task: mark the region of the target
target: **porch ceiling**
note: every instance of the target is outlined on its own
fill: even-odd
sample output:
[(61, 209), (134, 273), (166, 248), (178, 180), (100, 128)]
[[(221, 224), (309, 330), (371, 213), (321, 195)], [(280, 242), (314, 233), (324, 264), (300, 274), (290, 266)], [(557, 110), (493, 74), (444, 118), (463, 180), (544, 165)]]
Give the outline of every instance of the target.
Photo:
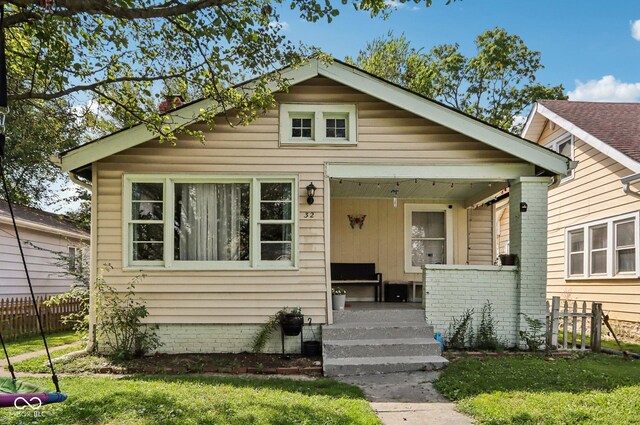
[(330, 193), (332, 198), (387, 198), (392, 199), (394, 195), (391, 190), (398, 189), (398, 199), (417, 199), (463, 201), (474, 202), (489, 196), (493, 193), (497, 193), (506, 186), (506, 182), (484, 182), (476, 180), (439, 180), (407, 179), (400, 180), (392, 179), (345, 179), (331, 178)]

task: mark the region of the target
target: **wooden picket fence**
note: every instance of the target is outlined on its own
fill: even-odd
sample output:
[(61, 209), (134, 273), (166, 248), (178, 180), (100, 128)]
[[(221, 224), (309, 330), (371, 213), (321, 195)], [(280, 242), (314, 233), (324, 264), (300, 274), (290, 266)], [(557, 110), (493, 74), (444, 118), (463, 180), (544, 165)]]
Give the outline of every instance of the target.
[[(6, 340), (10, 340), (39, 333), (39, 330), (34, 306), (31, 297), (22, 298), (0, 299), (0, 331)], [(42, 320), (43, 329), (47, 333), (51, 333), (72, 329), (72, 324), (64, 324), (61, 319), (62, 317), (72, 313), (80, 311), (81, 307), (79, 301), (75, 300), (65, 300), (56, 305), (46, 306), (44, 302), (48, 299), (43, 297), (36, 297), (37, 306)]]
[[(554, 349), (586, 351), (588, 344), (593, 352), (600, 352), (602, 332), (602, 304), (594, 302), (590, 303), (589, 310), (587, 301), (571, 301), (565, 300), (561, 303), (560, 297), (554, 296), (551, 301), (547, 300), (547, 345)], [(558, 343), (560, 331), (562, 334), (562, 344)], [(587, 340), (587, 331), (589, 336), (589, 343)]]

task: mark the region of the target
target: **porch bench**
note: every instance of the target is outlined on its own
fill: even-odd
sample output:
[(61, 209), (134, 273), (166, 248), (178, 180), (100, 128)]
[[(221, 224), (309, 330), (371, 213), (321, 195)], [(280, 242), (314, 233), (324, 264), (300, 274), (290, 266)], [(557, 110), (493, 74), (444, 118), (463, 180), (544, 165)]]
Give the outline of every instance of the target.
[(375, 271), (375, 263), (331, 263), (331, 280), (332, 286), (374, 287), (374, 298), (376, 302), (382, 302), (382, 274)]

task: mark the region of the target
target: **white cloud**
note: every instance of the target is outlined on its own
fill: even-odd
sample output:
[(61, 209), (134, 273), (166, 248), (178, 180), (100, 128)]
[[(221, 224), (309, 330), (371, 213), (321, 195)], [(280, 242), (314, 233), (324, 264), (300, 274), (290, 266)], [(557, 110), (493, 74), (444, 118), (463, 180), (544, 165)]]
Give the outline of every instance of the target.
[(598, 80), (591, 80), (585, 83), (576, 80), (576, 89), (568, 92), (569, 99), (576, 101), (629, 102), (640, 101), (640, 82), (636, 83), (626, 83), (619, 80), (612, 75), (607, 75)]
[(631, 34), (634, 39), (638, 41), (640, 41), (640, 19), (636, 20), (631, 22)]
[(278, 21), (271, 21), (268, 25), (273, 28), (279, 28), (284, 31), (287, 31), (289, 28), (289, 24), (285, 21), (280, 22)]
[(385, 0), (384, 3), (386, 5), (396, 9), (400, 9), (405, 7), (407, 5), (404, 3), (402, 3), (397, 0)]

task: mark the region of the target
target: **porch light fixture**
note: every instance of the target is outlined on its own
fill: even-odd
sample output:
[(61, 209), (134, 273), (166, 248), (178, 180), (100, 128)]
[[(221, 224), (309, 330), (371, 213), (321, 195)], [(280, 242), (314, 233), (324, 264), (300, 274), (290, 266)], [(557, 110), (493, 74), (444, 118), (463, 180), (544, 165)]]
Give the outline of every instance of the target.
[(520, 202), (520, 212), (527, 212), (528, 206), (526, 202)]
[(310, 206), (311, 205), (314, 203), (314, 199), (316, 188), (313, 183), (312, 181), (306, 188), (307, 194), (307, 202)]

